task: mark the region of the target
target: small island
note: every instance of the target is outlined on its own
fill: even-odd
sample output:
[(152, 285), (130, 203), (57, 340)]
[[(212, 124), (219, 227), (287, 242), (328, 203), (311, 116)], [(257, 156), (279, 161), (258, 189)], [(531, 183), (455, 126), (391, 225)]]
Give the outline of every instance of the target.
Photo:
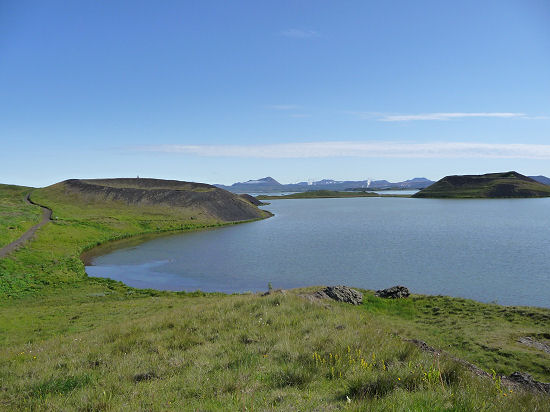
[(343, 198), (366, 197), (381, 197), (378, 193), (363, 191), (356, 191), (350, 192), (342, 191), (320, 190), (314, 190), (284, 195), (260, 195), (255, 198), (260, 200), (283, 199), (300, 199), (323, 198)]
[(413, 195), (414, 198), (527, 198), (550, 197), (550, 186), (540, 183), (535, 180), (514, 171), (509, 172), (485, 174), (481, 175), (459, 175), (447, 176), (437, 182)]

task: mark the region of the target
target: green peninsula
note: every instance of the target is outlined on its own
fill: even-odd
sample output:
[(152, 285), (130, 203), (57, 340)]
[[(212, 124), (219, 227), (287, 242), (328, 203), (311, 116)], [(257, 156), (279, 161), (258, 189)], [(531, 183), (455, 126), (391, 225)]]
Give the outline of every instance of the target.
[(445, 177), (437, 182), (413, 195), (414, 198), (527, 198), (550, 197), (550, 186), (538, 182), (533, 179), (513, 171), (509, 172), (484, 174), (482, 175), (455, 175)]
[(284, 195), (260, 195), (255, 198), (260, 200), (283, 199), (300, 199), (323, 198), (343, 198), (366, 197), (380, 197), (380, 195), (374, 192), (358, 191), (349, 192), (343, 191), (317, 190), (296, 193)]

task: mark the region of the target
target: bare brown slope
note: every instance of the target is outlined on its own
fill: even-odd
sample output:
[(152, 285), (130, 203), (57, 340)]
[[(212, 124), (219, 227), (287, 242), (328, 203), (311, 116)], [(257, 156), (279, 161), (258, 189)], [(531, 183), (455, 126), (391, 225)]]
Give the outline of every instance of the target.
[(251, 195), (247, 194), (239, 194), (239, 198), (240, 197), (252, 204), (256, 206), (266, 205), (267, 204), (259, 200), (255, 197)]
[(84, 180), (72, 179), (59, 183), (64, 186), (66, 194), (77, 194), (84, 201), (110, 201), (123, 202), (130, 206), (145, 206), (149, 207), (160, 206), (174, 208), (183, 208), (201, 212), (215, 219), (227, 222), (248, 220), (266, 217), (267, 213), (261, 210), (238, 196), (227, 191), (207, 184), (170, 180), (138, 178), (121, 178), (119, 179), (90, 179)]

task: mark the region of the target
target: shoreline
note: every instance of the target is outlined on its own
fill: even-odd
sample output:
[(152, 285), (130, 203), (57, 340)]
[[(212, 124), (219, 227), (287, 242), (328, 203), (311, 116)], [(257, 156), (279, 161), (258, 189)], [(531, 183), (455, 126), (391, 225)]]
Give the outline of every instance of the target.
[[(142, 244), (160, 237), (164, 237), (195, 232), (199, 232), (245, 223), (249, 223), (273, 217), (273, 213), (269, 212), (270, 216), (264, 218), (238, 222), (230, 222), (223, 224), (216, 224), (184, 229), (173, 229), (157, 231), (150, 231), (114, 237), (100, 243), (94, 243), (83, 250), (79, 256), (84, 265), (84, 272), (86, 266), (95, 266), (92, 259), (112, 253), (117, 250)], [(119, 280), (125, 277), (119, 279), (106, 276), (94, 276), (86, 273), (86, 277), (108, 279), (118, 282), (122, 282), (126, 287), (138, 290), (147, 290), (149, 289), (165, 293), (191, 293), (197, 291), (204, 293), (225, 294), (229, 295), (238, 294), (261, 293), (262, 289), (257, 288), (250, 290), (251, 289), (232, 290), (227, 288), (220, 290), (213, 289), (211, 285), (201, 285), (211, 289), (206, 291), (199, 286), (194, 289), (188, 289), (181, 285), (177, 285), (172, 284), (166, 288), (160, 289), (148, 286), (136, 286), (130, 285), (124, 282), (132, 282), (132, 279)], [(503, 307), (516, 307), (531, 308), (550, 309), (550, 306), (542, 306), (543, 302), (537, 302), (538, 304), (533, 304), (518, 302), (501, 303), (501, 296), (493, 297), (486, 297), (484, 301), (482, 296), (450, 295), (444, 295), (435, 290), (434, 293), (418, 293), (417, 295), (422, 296), (443, 297), (453, 299), (467, 299), (482, 304), (494, 304)], [(337, 282), (343, 282), (368, 291), (369, 285), (359, 286), (354, 284), (352, 280), (345, 280)], [(289, 290), (309, 287), (308, 283), (297, 286), (290, 286)], [(384, 287), (391, 286), (386, 284)]]
[[(92, 259), (110, 252), (102, 253), (93, 253), (93, 250), (97, 248), (109, 248), (109, 245), (113, 244), (126, 242), (131, 243), (134, 241), (136, 245), (146, 242), (148, 239), (141, 240), (140, 238), (147, 237), (151, 237), (152, 238), (166, 236), (173, 234), (204, 231), (224, 227), (259, 221), (271, 218), (274, 214), (265, 210), (263, 211), (270, 214), (266, 217), (248, 220), (222, 223), (207, 225), (185, 228), (178, 228), (147, 231), (130, 234), (129, 233), (116, 236), (103, 241), (99, 241), (83, 247), (79, 255), (79, 259), (83, 262), (84, 266), (93, 266)], [(116, 246), (114, 244), (112, 251), (116, 250)]]
[[(95, 266), (92, 261), (94, 258), (102, 256), (123, 248), (140, 245), (154, 239), (162, 237), (195, 232), (207, 231), (239, 224), (244, 223), (250, 223), (265, 219), (256, 219), (251, 221), (235, 222), (222, 225), (214, 225), (196, 229), (170, 230), (143, 233), (131, 235), (121, 238), (115, 238), (94, 246), (89, 249), (82, 252), (79, 258), (83, 262), (87, 279), (100, 279), (120, 283), (126, 288), (138, 291), (147, 291), (151, 290), (159, 293), (176, 294), (188, 294), (199, 293), (209, 295), (223, 295), (227, 296), (238, 295), (260, 295), (266, 291), (259, 290), (255, 291), (251, 290), (239, 292), (205, 291), (199, 288), (192, 290), (187, 290), (157, 289), (153, 287), (137, 287), (129, 285), (122, 281), (108, 277), (98, 276), (90, 276), (85, 270), (86, 266)], [(504, 304), (497, 301), (483, 301), (461, 296), (446, 295), (440, 294), (412, 293), (410, 297), (442, 299), (461, 301), (468, 301), (482, 305), (488, 305), (511, 309), (533, 309), (550, 310), (550, 306)], [(280, 289), (293, 292), (313, 289), (315, 288), (320, 289), (328, 285), (318, 285), (314, 284)], [(373, 294), (376, 290), (352, 285), (350, 287), (364, 292)], [(98, 253), (92, 252), (96, 249), (99, 249)]]

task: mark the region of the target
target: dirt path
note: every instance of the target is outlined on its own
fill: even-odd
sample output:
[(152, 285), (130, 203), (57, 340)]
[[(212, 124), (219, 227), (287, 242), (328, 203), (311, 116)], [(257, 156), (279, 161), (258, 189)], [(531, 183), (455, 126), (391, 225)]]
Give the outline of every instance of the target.
[(28, 204), (40, 206), (43, 212), (41, 221), (37, 224), (33, 226), (24, 233), (21, 237), (0, 249), (0, 259), (6, 256), (22, 245), (28, 240), (30, 240), (38, 229), (46, 224), (51, 220), (52, 214), (51, 210), (43, 206), (37, 204), (33, 202), (30, 198), (30, 194), (27, 194), (25, 199)]

